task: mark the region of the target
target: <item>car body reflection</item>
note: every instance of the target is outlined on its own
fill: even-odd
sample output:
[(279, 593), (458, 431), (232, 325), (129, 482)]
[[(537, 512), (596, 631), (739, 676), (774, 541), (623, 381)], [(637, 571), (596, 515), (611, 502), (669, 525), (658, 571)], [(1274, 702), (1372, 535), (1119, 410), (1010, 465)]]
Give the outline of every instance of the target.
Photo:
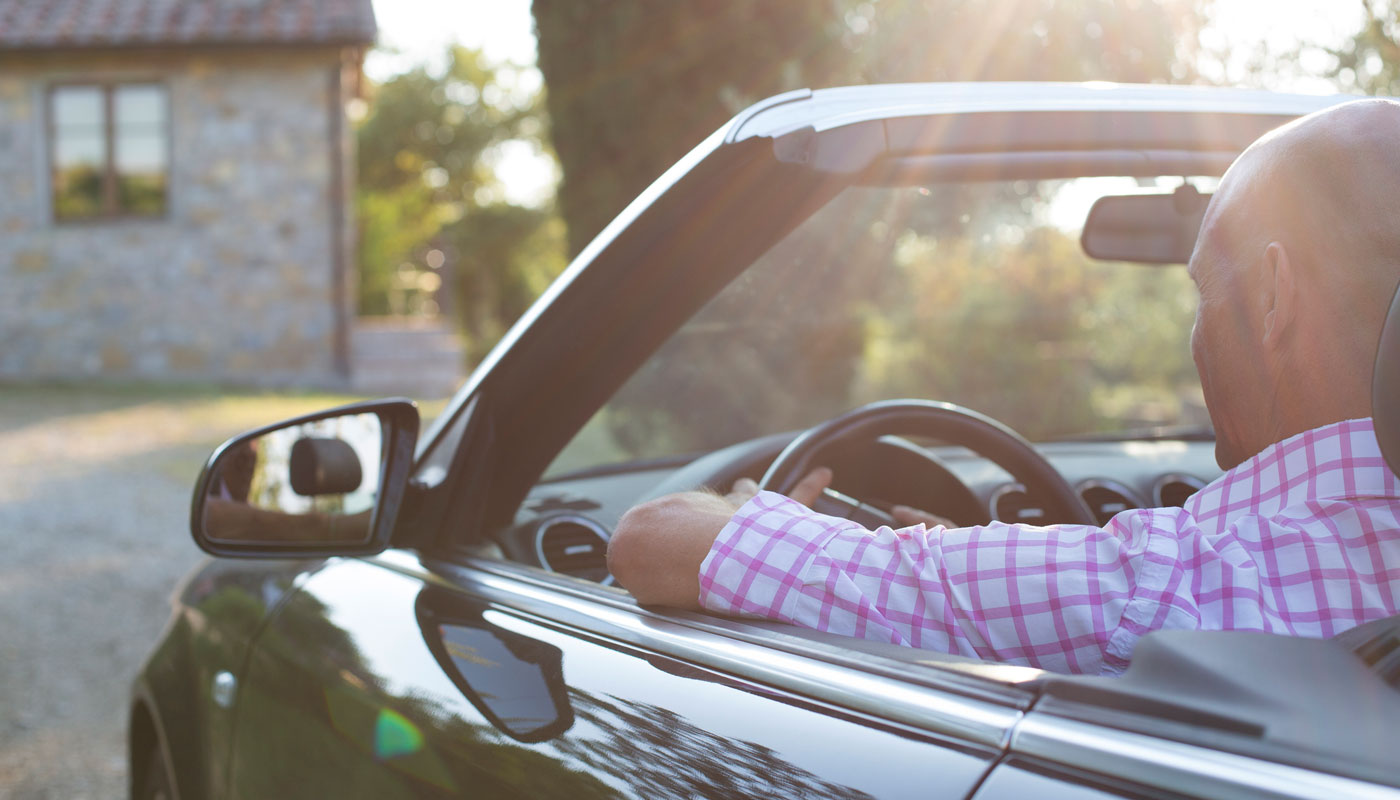
[(541, 742), (556, 737), (571, 728), (574, 718), (562, 672), (562, 651), (557, 647), (491, 624), (485, 616), (493, 613), (452, 593), (429, 587), (419, 595), (415, 611), (425, 641), (441, 667), (476, 709), (499, 730), (521, 742)]
[[(232, 797), (303, 796), (449, 797), (470, 791), (488, 797), (921, 797), (939, 786), (965, 792), (995, 755), (844, 716), (729, 676), (659, 664), (655, 655), (573, 633), (495, 602), (487, 593), (464, 592), (433, 580), (358, 560), (334, 560), (304, 582), (260, 635), (242, 683), (230, 784)], [(850, 755), (854, 752), (885, 752), (900, 770), (873, 770)]]

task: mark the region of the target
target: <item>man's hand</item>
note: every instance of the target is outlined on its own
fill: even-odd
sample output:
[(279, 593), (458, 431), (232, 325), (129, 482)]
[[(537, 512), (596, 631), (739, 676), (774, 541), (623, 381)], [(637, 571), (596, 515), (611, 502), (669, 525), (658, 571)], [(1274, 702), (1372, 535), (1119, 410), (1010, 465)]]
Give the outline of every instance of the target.
[[(706, 492), (688, 492), (669, 495), (632, 508), (623, 516), (609, 541), (608, 566), (617, 582), (632, 593), (639, 603), (698, 609), (700, 566), (720, 532), (740, 506), (757, 493), (757, 484), (750, 479), (740, 479), (727, 496)], [(809, 506), (832, 480), (831, 470), (819, 467), (803, 478), (788, 496)]]
[[(833, 478), (832, 470), (825, 467), (818, 467), (804, 477), (792, 490), (788, 497), (811, 508), (824, 490), (830, 486)], [(950, 528), (957, 527), (953, 522), (940, 516), (904, 505), (896, 505), (891, 510), (891, 516), (902, 526), (910, 526), (922, 524), (930, 528), (938, 526)], [(759, 492), (757, 483), (748, 478), (741, 478), (735, 483), (730, 492), (725, 498), (737, 509)]]
[[(807, 474), (791, 491), (787, 496), (796, 501), (810, 508), (821, 495), (822, 491), (831, 485), (833, 477), (832, 469), (824, 467), (818, 467)], [(759, 488), (756, 482), (748, 478), (741, 478), (736, 481), (726, 499), (737, 509), (758, 493)]]
[[(722, 496), (709, 492), (688, 492), (668, 495), (632, 508), (623, 516), (609, 541), (608, 567), (618, 584), (630, 591), (640, 603), (698, 610), (700, 566), (717, 537), (734, 513), (758, 492), (758, 485), (747, 477), (735, 483), (728, 495)], [(820, 467), (807, 474), (789, 493), (790, 498), (810, 508), (832, 482), (833, 474), (829, 468)], [(891, 513), (901, 525), (954, 526), (950, 522), (934, 515), (904, 506), (896, 506)]]

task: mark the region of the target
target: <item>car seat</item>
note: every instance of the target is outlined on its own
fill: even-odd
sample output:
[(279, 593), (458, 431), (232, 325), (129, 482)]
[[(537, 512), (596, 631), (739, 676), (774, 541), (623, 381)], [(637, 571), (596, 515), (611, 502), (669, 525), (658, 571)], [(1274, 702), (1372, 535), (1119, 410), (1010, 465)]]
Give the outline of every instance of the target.
[(1392, 472), (1400, 476), (1400, 287), (1398, 287), (1390, 305), (1389, 311), (1383, 326), (1374, 367), (1372, 390), (1373, 422), (1382, 453)]
[[(1400, 287), (1397, 287), (1384, 322), (1374, 365), (1372, 388), (1372, 414), (1375, 431), (1383, 457), (1392, 471), (1400, 476)], [(1392, 685), (1400, 689), (1400, 616), (1393, 616), (1361, 625), (1334, 636), (1333, 640), (1351, 649)]]

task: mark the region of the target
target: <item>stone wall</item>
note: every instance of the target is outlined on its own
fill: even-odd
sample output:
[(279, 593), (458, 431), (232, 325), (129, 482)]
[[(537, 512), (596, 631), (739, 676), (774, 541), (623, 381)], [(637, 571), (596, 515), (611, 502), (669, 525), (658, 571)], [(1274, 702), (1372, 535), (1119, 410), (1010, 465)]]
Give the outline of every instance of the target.
[[(334, 172), (346, 166), (350, 148), (336, 149), (333, 137), (348, 126), (330, 119), (344, 107), (335, 79), (342, 67), (338, 49), (261, 52), (218, 51), (199, 55), (173, 51), (0, 55), (0, 379), (109, 377), (220, 381), (246, 384), (336, 386), (345, 382), (343, 351), (349, 291), (337, 282), (336, 258), (348, 267), (348, 212), (337, 223)], [(171, 141), (168, 210), (163, 219), (56, 223), (52, 221), (45, 126), (50, 85), (92, 79), (157, 81), (168, 87)]]

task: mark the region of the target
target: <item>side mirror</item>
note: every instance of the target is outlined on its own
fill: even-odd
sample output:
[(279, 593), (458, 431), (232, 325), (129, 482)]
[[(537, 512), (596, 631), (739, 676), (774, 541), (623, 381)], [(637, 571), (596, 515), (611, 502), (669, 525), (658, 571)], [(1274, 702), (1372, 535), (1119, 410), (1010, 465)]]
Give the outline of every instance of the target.
[(1190, 259), (1210, 196), (1199, 192), (1190, 184), (1184, 184), (1170, 194), (1123, 195), (1100, 197), (1092, 207), (1081, 234), (1081, 243), (1085, 252), (1094, 259), (1159, 264), (1185, 264)]
[(386, 549), (408, 484), (419, 425), (417, 406), (409, 400), (393, 399), (353, 404), (281, 422), (234, 437), (216, 449), (204, 467), (196, 486), (191, 509), (191, 531), (198, 546), (216, 556), (277, 558), (338, 555), (370, 555)]

